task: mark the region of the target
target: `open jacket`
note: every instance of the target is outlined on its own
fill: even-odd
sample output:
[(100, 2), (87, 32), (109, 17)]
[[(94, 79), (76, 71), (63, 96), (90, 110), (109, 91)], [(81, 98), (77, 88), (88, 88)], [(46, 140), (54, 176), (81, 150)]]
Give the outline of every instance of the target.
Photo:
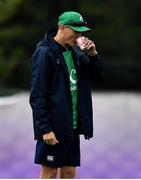
[[(43, 40), (39, 42), (35, 51), (32, 57), (31, 79), (31, 83), (30, 104), (32, 108), (33, 112), (34, 136), (35, 139), (42, 139), (43, 135), (52, 131), (54, 132), (58, 140), (69, 140), (73, 139), (73, 124), (72, 107), (70, 87), (69, 75), (67, 67), (62, 53), (66, 50), (63, 47), (56, 42), (55, 42), (53, 37), (55, 36), (56, 32), (51, 29), (45, 36)], [(78, 129), (80, 134), (84, 134), (86, 139), (93, 137), (93, 115), (92, 108), (91, 89), (90, 84), (91, 78), (95, 81), (99, 81), (102, 79), (103, 75), (102, 60), (96, 55), (92, 57), (89, 57), (77, 47), (71, 48), (72, 53), (77, 74), (78, 82), (78, 121), (79, 125)]]

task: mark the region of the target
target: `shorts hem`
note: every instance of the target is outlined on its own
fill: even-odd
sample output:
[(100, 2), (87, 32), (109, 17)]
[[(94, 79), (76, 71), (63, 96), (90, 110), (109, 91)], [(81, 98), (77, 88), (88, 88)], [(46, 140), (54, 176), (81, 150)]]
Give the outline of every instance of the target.
[(43, 165), (48, 167), (57, 168), (61, 168), (65, 166), (76, 167), (80, 167), (81, 165), (80, 164), (72, 165), (68, 164), (60, 165), (56, 165), (48, 164), (40, 162), (34, 162), (34, 164)]

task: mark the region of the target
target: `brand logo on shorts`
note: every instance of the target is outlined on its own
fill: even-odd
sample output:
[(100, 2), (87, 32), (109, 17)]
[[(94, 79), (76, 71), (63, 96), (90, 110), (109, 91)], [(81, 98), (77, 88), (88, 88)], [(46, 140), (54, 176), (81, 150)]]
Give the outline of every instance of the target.
[(47, 158), (48, 161), (54, 161), (54, 156), (48, 155)]

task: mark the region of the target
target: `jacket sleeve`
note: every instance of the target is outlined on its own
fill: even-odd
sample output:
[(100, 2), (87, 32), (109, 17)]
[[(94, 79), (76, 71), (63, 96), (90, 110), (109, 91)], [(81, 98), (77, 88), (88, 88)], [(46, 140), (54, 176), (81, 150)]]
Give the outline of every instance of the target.
[(89, 60), (88, 70), (89, 70), (90, 79), (95, 82), (101, 82), (103, 79), (103, 74), (104, 76), (103, 69), (103, 62), (101, 57), (97, 55), (93, 56), (88, 56)]
[(52, 130), (49, 118), (50, 118), (49, 109), (49, 99), (51, 84), (51, 70), (50, 66), (49, 61), (46, 55), (47, 48), (43, 47), (41, 47), (37, 49), (33, 55), (32, 59), (31, 74), (31, 86), (30, 99), (29, 99), (31, 107), (32, 107), (33, 118), (34, 136), (35, 139), (42, 139), (42, 136), (47, 133), (51, 131), (53, 131)]

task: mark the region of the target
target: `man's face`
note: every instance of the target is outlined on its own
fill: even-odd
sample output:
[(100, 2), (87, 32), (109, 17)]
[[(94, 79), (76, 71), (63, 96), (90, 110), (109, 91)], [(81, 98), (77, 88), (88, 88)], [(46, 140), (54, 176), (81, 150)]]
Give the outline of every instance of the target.
[(77, 32), (67, 27), (64, 27), (64, 31), (63, 29), (64, 34), (64, 38), (65, 44), (66, 44), (70, 46), (76, 46), (77, 42), (76, 44), (76, 39), (81, 36), (81, 32)]

